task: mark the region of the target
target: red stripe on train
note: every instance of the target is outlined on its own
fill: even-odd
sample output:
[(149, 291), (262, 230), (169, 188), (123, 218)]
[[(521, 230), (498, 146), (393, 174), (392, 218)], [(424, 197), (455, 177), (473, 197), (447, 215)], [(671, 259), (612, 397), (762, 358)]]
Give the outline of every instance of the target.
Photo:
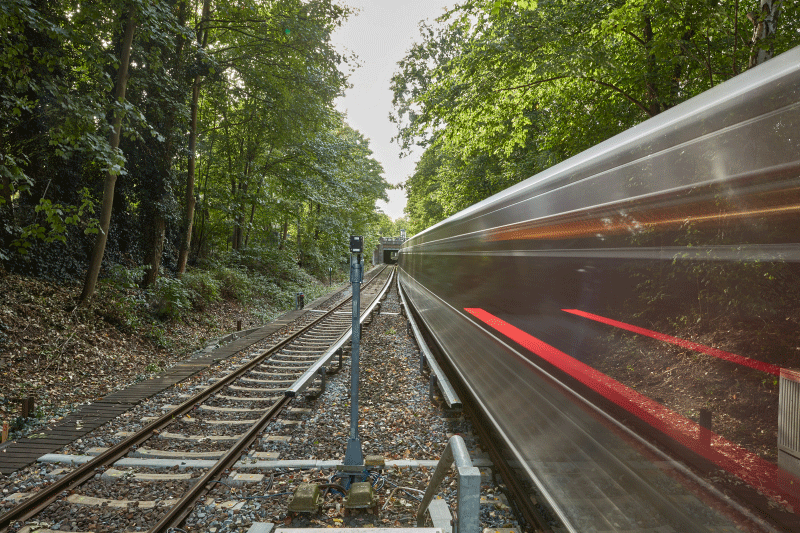
[(780, 367), (767, 363), (686, 340), (618, 321), (575, 309), (561, 309), (563, 311), (622, 329), (647, 336), (655, 339), (680, 346), (698, 352), (775, 375), (780, 377)]
[[(464, 308), (471, 315), (570, 375), (582, 383), (658, 430), (725, 470), (735, 475), (773, 500), (787, 507), (797, 506), (799, 502), (780, 487), (778, 480), (778, 467), (741, 447), (706, 429), (666, 407), (566, 354), (495, 316), (479, 308)], [(710, 446), (703, 443), (710, 435)]]

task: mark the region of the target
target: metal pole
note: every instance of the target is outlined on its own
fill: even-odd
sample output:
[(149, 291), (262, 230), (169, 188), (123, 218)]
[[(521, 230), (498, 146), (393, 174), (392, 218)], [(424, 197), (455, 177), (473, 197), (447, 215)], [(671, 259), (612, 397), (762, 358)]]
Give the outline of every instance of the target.
[(364, 465), (361, 443), (358, 434), (358, 404), (359, 382), (359, 355), (360, 333), (360, 285), (363, 278), (363, 267), (361, 263), (361, 253), (351, 255), (352, 311), (351, 363), (351, 402), (350, 433), (344, 462), (345, 466)]

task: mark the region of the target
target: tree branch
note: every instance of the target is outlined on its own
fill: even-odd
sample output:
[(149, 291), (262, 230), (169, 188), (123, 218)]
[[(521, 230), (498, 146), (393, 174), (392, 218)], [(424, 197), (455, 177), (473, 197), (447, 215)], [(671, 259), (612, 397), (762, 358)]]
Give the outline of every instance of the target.
[(565, 75), (558, 76), (540, 80), (527, 84), (504, 88), (494, 89), (493, 92), (499, 92), (515, 90), (537, 86), (541, 84), (562, 79), (570, 78), (573, 76)]
[(610, 83), (604, 82), (591, 77), (577, 77), (580, 79), (584, 79), (610, 89), (618, 93), (626, 99), (647, 113), (648, 116), (654, 116), (641, 101), (633, 97), (626, 92), (620, 88)]
[(615, 85), (610, 83), (601, 81), (595, 78), (586, 76), (580, 76), (563, 75), (539, 80), (526, 84), (504, 88), (494, 89), (493, 92), (497, 92), (514, 90), (528, 88), (540, 85), (544, 83), (570, 78), (581, 79), (586, 80), (610, 89), (620, 94), (626, 99), (644, 111), (650, 116), (653, 116), (643, 103)]
[(622, 29), (618, 28), (619, 29), (624, 33), (628, 35), (638, 42), (640, 44), (643, 46), (647, 45), (646, 44), (644, 40), (630, 31), (623, 28)]

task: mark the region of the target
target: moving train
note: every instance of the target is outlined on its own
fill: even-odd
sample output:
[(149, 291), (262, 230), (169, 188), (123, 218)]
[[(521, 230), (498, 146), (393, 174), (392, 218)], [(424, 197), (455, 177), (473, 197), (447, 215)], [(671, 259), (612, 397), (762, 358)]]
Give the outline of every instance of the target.
[(406, 241), (398, 255), (400, 285), (449, 364), (526, 473), (537, 492), (567, 531), (800, 531), (800, 185), (800, 48), (796, 48), (441, 222)]

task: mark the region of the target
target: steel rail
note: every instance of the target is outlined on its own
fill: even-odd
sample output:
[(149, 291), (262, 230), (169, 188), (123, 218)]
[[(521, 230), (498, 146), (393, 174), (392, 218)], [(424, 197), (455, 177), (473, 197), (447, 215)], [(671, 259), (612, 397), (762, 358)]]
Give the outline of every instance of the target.
[(162, 533), (174, 528), (183, 522), (192, 511), (197, 500), (211, 490), (211, 484), (219, 478), (225, 470), (231, 467), (239, 460), (243, 450), (247, 449), (256, 439), (266, 426), (270, 422), (276, 418), (290, 400), (287, 396), (276, 401), (276, 402), (223, 456), (201, 477), (197, 480), (185, 494), (181, 497), (179, 501), (174, 503), (170, 511), (161, 518), (157, 524), (150, 529), (148, 533)]
[[(413, 313), (408, 312), (406, 317), (412, 329), (413, 334), (422, 355), (423, 359), (429, 367), (435, 378), (444, 400), (450, 409), (457, 409), (462, 407), (462, 403), (445, 373), (439, 365), (424, 339), (423, 334), (413, 317)], [(402, 284), (398, 281), (398, 291), (404, 308), (408, 310), (409, 306)], [(422, 365), (420, 369), (422, 372)]]
[[(283, 393), (288, 397), (295, 397), (309, 386), (324, 366), (327, 365), (337, 352), (341, 348), (349, 341), (352, 335), (353, 328), (351, 326), (310, 368), (290, 387)], [(362, 312), (359, 324), (364, 322), (368, 318), (389, 288), (393, 279), (396, 271), (393, 269), (381, 290), (368, 307)]]
[[(126, 455), (132, 447), (136, 447), (152, 437), (153, 433), (163, 428), (174, 420), (190, 412), (196, 405), (224, 388), (241, 376), (260, 364), (271, 355), (292, 342), (337, 310), (348, 303), (350, 298), (343, 301), (302, 328), (252, 360), (152, 422), (99, 455), (35, 493), (32, 497), (21, 502), (0, 516), (0, 532), (5, 532), (13, 522), (26, 520), (35, 516), (55, 501), (62, 492), (74, 489), (93, 477), (97, 468), (112, 464)], [(367, 283), (371, 283), (387, 267), (384, 267), (369, 279)]]

